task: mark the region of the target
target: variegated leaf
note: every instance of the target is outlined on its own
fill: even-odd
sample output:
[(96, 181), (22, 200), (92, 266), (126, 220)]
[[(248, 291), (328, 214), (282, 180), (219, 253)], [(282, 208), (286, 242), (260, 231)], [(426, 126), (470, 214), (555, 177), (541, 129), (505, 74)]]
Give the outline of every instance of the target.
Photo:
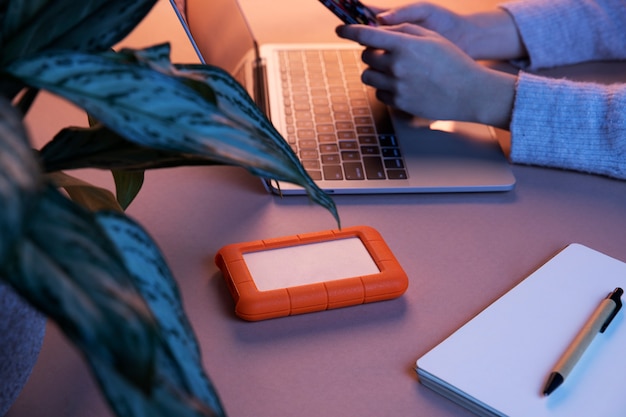
[(116, 196), (118, 205), (114, 206), (109, 205), (109, 193), (102, 192), (95, 187), (88, 187), (84, 184), (73, 184), (71, 188), (65, 187), (73, 201), (90, 208), (126, 209), (134, 199), (143, 185), (144, 171), (150, 169), (180, 166), (203, 165), (212, 165), (217, 164), (208, 158), (175, 152), (154, 149), (134, 144), (100, 124), (90, 128), (75, 127), (62, 129), (56, 136), (41, 149), (40, 156), (45, 172), (53, 172), (83, 168), (98, 168), (112, 171), (115, 182)]
[(83, 168), (93, 168), (119, 170), (142, 170), (179, 166), (202, 165), (213, 165), (218, 163), (207, 157), (157, 149), (139, 145), (131, 142), (102, 125), (97, 125), (90, 128), (72, 127), (63, 129), (39, 151), (45, 173), (61, 170), (69, 170)]
[(196, 81), (191, 78), (184, 78), (160, 72), (140, 63), (132, 63), (122, 54), (89, 54), (65, 52), (44, 54), (15, 63), (8, 68), (10, 73), (30, 85), (45, 89), (62, 96), (80, 106), (117, 133), (142, 146), (204, 156), (226, 164), (242, 166), (258, 176), (296, 183), (304, 187), (315, 202), (327, 208), (339, 220), (333, 200), (312, 181), (283, 140), (262, 115), (242, 88), (228, 75), (222, 72), (217, 76), (211, 76), (211, 85), (218, 99), (217, 105), (187, 85)]
[(25, 224), (29, 220), (25, 217), (34, 203), (41, 181), (40, 169), (29, 146), (25, 132), (21, 124), (21, 119), (17, 113), (7, 101), (0, 99), (0, 265), (4, 263), (13, 246), (21, 237)]
[(30, 56), (41, 51), (68, 49), (86, 51), (100, 51), (107, 50), (124, 38), (145, 17), (157, 0), (84, 0), (80, 1), (70, 0), (40, 1), (11, 0), (6, 3), (6, 10), (0, 26), (0, 68), (21, 57)]
[[(203, 416), (224, 415), (220, 401), (215, 390), (203, 370), (200, 350), (191, 326), (187, 319), (182, 305), (178, 288), (160, 251), (156, 245), (142, 228), (125, 216), (114, 213), (98, 213), (97, 217), (100, 223), (121, 254), (141, 293), (155, 315), (161, 331), (161, 338), (157, 350), (157, 363), (155, 383), (149, 396), (109, 383), (104, 385), (105, 390), (115, 399), (113, 406), (120, 410), (117, 415), (130, 417), (179, 416)], [(109, 380), (117, 376), (109, 374), (106, 368), (98, 367), (100, 377)]]
[(156, 354), (155, 346), (159, 338), (157, 324), (149, 308), (139, 293), (117, 250), (90, 213), (74, 204), (52, 187), (48, 187), (40, 195), (37, 206), (30, 208), (31, 215), (22, 239), (14, 245), (14, 254), (8, 261), (0, 264), (0, 276), (7, 281), (34, 306), (58, 323), (69, 338), (88, 355), (92, 356), (118, 373), (130, 383), (144, 392), (149, 392), (153, 383), (154, 369)]

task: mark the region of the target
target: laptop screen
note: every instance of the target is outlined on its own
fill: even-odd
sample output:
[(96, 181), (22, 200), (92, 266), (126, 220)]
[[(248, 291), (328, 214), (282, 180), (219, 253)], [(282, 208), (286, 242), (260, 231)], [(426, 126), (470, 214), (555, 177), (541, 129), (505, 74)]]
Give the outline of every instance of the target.
[(220, 67), (233, 75), (237, 74), (243, 58), (252, 51), (256, 49), (255, 40), (239, 5), (236, 0), (186, 0), (186, 14), (188, 26), (201, 58), (204, 63)]

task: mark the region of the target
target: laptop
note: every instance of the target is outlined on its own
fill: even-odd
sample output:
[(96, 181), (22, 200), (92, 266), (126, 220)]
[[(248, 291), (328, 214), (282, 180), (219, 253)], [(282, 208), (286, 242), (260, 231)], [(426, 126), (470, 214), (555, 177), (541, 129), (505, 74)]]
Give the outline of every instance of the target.
[[(296, 153), (309, 174), (322, 189), (329, 193), (350, 194), (463, 192), (509, 191), (514, 187), (515, 178), (491, 127), (477, 124), (442, 121), (429, 121), (407, 116), (387, 107), (376, 100), (374, 91), (359, 80), (363, 67), (360, 58), (362, 47), (344, 42), (317, 44), (258, 44), (237, 0), (186, 0), (186, 14), (185, 19), (177, 12), (201, 61), (225, 69), (243, 85)], [(284, 195), (301, 195), (305, 191), (297, 185), (266, 180), (265, 185), (270, 191)]]

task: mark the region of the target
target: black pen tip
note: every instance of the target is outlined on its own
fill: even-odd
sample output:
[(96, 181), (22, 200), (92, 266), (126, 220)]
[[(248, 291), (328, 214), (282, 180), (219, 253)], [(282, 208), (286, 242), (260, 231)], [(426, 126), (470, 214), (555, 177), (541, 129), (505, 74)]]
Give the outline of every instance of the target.
[(562, 375), (560, 373), (556, 372), (552, 372), (549, 377), (546, 383), (544, 388), (543, 393), (546, 396), (550, 394), (559, 386), (563, 383), (564, 379)]

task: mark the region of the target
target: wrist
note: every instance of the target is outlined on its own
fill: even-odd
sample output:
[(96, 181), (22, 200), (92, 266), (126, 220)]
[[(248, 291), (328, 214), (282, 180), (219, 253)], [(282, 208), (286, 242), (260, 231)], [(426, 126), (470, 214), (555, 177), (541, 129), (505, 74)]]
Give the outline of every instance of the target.
[(527, 55), (526, 50), (521, 38), (513, 17), (503, 9), (498, 9), (493, 11), (473, 14), (468, 16), (468, 22), (472, 28), (471, 32), (472, 36), (468, 37), (468, 42), (466, 46), (467, 53), (473, 58), (479, 60), (506, 60), (522, 58)]
[(478, 97), (475, 118), (478, 123), (484, 124), (504, 129), (509, 129), (514, 104), (517, 79), (517, 75), (506, 73), (496, 70), (486, 68), (481, 81), (477, 85), (481, 87), (476, 93)]

